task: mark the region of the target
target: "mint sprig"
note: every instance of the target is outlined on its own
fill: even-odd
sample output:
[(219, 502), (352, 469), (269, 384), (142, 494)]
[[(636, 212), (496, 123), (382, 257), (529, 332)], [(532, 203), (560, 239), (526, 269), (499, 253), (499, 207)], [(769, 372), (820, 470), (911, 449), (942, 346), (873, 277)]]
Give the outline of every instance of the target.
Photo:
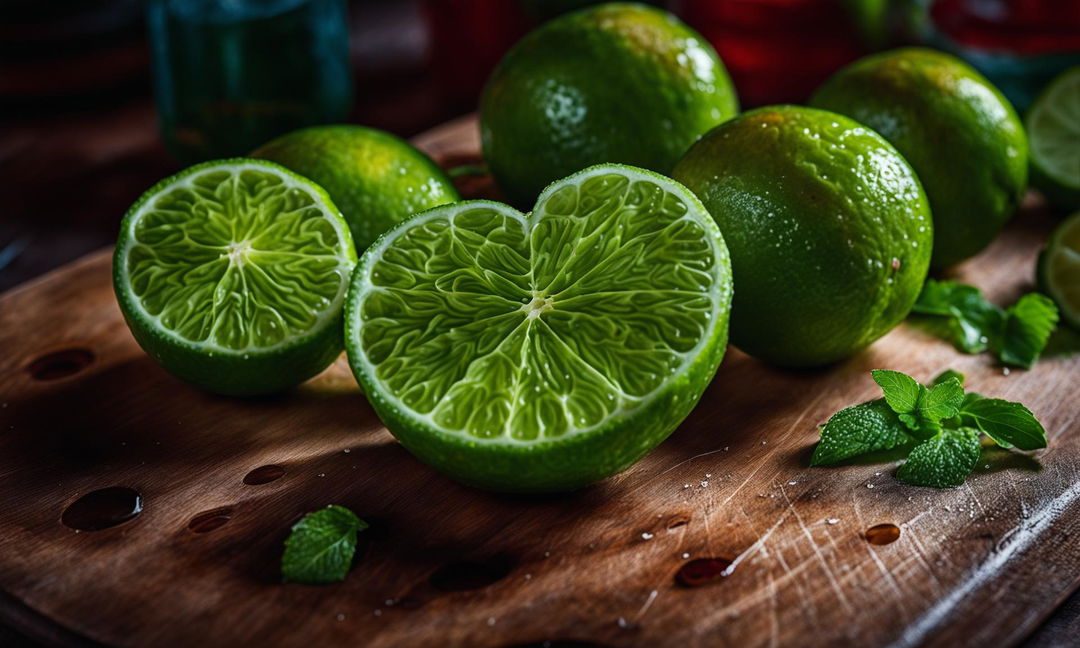
[(962, 374), (949, 370), (936, 377), (928, 388), (902, 372), (874, 369), (872, 377), (882, 389), (883, 398), (846, 408), (833, 415), (820, 431), (821, 438), (811, 458), (812, 466), (832, 464), (875, 451), (888, 450), (915, 443), (896, 476), (899, 480), (916, 485), (942, 488), (961, 485), (977, 463), (981, 450), (980, 435), (985, 434), (1000, 447), (1032, 450), (1046, 447), (1047, 440), (1044, 428), (1030, 411), (1021, 404), (1000, 399), (986, 398), (974, 392), (964, 393)]
[(972, 354), (990, 350), (998, 356), (1002, 363), (1029, 369), (1038, 359), (1058, 321), (1057, 306), (1046, 296), (1036, 293), (1025, 295), (1006, 310), (987, 301), (978, 289), (972, 286), (955, 282), (928, 279), (912, 309), (912, 313), (929, 317), (932, 330), (949, 341), (961, 352)]
[(285, 549), (282, 558), (281, 569), (283, 581), (309, 584), (324, 584), (343, 580), (350, 568), (357, 545), (357, 534), (369, 526), (346, 507), (331, 505), (324, 509), (307, 514), (293, 526), (290, 535), (285, 542)]

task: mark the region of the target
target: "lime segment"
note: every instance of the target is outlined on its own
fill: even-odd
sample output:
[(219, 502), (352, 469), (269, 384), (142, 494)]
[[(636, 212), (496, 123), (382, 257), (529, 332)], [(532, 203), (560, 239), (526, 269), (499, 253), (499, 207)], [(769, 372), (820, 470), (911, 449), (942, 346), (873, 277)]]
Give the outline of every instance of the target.
[(354, 275), (346, 312), (346, 344), (354, 372), (389, 429), (416, 455), (464, 481), (495, 489), (524, 491), (572, 488), (621, 470), (665, 437), (691, 410), (720, 361), (726, 336), (731, 284), (727, 250), (712, 219), (692, 194), (670, 179), (629, 167), (603, 164), (549, 186), (528, 216), (500, 203), (471, 201), (425, 211), (385, 235), (364, 255)]
[(1035, 180), (1053, 200), (1072, 207), (1080, 207), (1080, 65), (1068, 70), (1055, 79), (1030, 108), (1026, 124), (1031, 145), (1032, 162), (1036, 172)]
[(1051, 236), (1039, 262), (1039, 278), (1041, 286), (1057, 304), (1065, 321), (1080, 331), (1080, 213), (1076, 213), (1060, 225)]
[[(138, 341), (172, 373), (216, 392), (253, 393), (282, 388), (301, 381), (326, 366), (340, 346), (333, 333), (340, 315), (349, 273), (356, 260), (347, 226), (321, 188), (275, 164), (250, 160), (225, 160), (198, 165), (165, 180), (146, 193), (129, 212), (123, 223), (114, 261), (116, 291), (124, 314)], [(313, 343), (309, 361), (292, 357)], [(278, 367), (262, 364), (276, 355), (286, 359)], [(247, 371), (241, 361), (256, 357), (263, 362), (251, 362)]]

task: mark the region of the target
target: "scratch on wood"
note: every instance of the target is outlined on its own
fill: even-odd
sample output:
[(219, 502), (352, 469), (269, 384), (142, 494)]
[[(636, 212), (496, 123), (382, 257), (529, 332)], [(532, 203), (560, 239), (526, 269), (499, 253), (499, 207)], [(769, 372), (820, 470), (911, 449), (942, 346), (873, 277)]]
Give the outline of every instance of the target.
[(769, 646), (773, 648), (778, 645), (779, 635), (779, 621), (778, 606), (776, 582), (770, 571), (769, 574), (770, 615), (770, 637)]
[(658, 595), (658, 590), (653, 589), (649, 594), (645, 602), (633, 618), (634, 623), (639, 622), (654, 602)]
[(933, 579), (938, 594), (944, 591), (945, 587), (938, 576), (935, 569), (931, 566), (926, 558), (926, 550), (923, 544), (915, 530), (910, 528), (911, 523), (924, 515), (925, 512), (920, 514), (911, 520), (901, 525), (904, 530), (904, 538), (912, 543), (916, 549), (913, 554), (924, 568), (926, 573)]
[(1021, 518), (1026, 519), (1030, 518), (1030, 511), (1028, 507), (1027, 502), (1023, 495), (1017, 487), (1015, 482), (1011, 480), (1004, 482), (1008, 485), (1013, 494), (1013, 498), (1019, 506)]
[(837, 597), (849, 613), (854, 611), (850, 603), (836, 579), (824, 556), (806, 525), (796, 510), (793, 504), (787, 494), (783, 484), (780, 484), (780, 490), (788, 508), (796, 520), (803, 533), (806, 537), (825, 574), (829, 582)]
[(732, 500), (735, 496), (757, 473), (766, 463), (768, 463), (771, 456), (769, 453), (764, 453), (762, 458), (744, 481), (737, 487), (721, 503), (718, 508), (724, 506)]
[(721, 572), (722, 576), (726, 577), (731, 575), (741, 562), (761, 549), (772, 535), (789, 516), (790, 510), (780, 517), (777, 521), (748, 548), (735, 557), (731, 564)]
[(689, 463), (696, 459), (721, 452), (725, 449), (723, 448), (718, 448), (718, 449), (702, 453), (680, 462), (659, 473), (656, 477), (662, 476), (681, 466)]
[(1074, 483), (1071, 487), (1042, 508), (1028, 520), (1021, 523), (1009, 536), (1014, 539), (1010, 542), (1002, 541), (986, 561), (975, 568), (968, 579), (932, 606), (917, 620), (908, 626), (899, 640), (892, 644), (892, 648), (903, 648), (917, 646), (930, 636), (939, 625), (951, 618), (953, 611), (969, 594), (995, 579), (1013, 557), (1026, 549), (1054, 522), (1058, 515), (1071, 506), (1080, 498), (1080, 483)]
[[(794, 569), (788, 563), (783, 554), (782, 548), (778, 548), (776, 552), (776, 558), (783, 570), (783, 574), (782, 579), (791, 581), (797, 590), (798, 600), (813, 600), (814, 597), (807, 590), (807, 585), (804, 580), (795, 577), (796, 572), (801, 573), (808, 565), (815, 564), (813, 561), (805, 560), (801, 560)], [(818, 617), (818, 610), (816, 606), (806, 606), (801, 610), (802, 614), (806, 617), (811, 626), (821, 626)]]
[[(906, 614), (907, 610), (904, 604), (904, 596), (895, 578), (868, 543), (863, 543), (864, 550), (869, 554), (876, 566), (890, 586), (896, 595), (895, 599), (897, 603)], [(864, 527), (866, 523), (861, 513), (859, 503), (859, 499), (852, 491), (852, 499), (853, 509), (861, 527)]]
[(904, 599), (903, 592), (895, 578), (891, 572), (877, 554), (868, 543), (864, 543), (864, 548), (871, 557), (878, 569), (890, 586), (896, 595), (896, 602), (903, 608)]
[(978, 507), (981, 513), (984, 520), (988, 517), (985, 509), (969, 483), (965, 481), (964, 486), (965, 488), (971, 496), (973, 500)]

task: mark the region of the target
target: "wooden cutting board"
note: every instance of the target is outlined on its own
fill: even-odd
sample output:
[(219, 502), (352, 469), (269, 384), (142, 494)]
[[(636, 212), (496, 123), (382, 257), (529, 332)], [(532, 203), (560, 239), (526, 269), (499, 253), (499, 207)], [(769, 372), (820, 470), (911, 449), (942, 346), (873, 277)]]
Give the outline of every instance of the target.
[[(55, 643), (142, 645), (269, 645), (472, 646), (564, 645), (653, 646), (1010, 645), (1022, 639), (1080, 580), (1080, 355), (1053, 355), (1029, 371), (1002, 372), (987, 355), (967, 356), (904, 325), (853, 359), (825, 370), (777, 370), (731, 349), (692, 416), (662, 445), (625, 473), (573, 494), (539, 497), (498, 496), (459, 486), (412, 458), (384, 429), (360, 393), (343, 361), (291, 393), (273, 398), (233, 399), (205, 394), (170, 377), (138, 348), (122, 322), (111, 291), (109, 251), (101, 251), (1, 297), (0, 320), (0, 612), (6, 622)], [(871, 368), (893, 368), (927, 380), (948, 367), (967, 373), (970, 389), (1027, 403), (1050, 432), (1050, 449), (1031, 456), (988, 450), (965, 487), (943, 491), (900, 485), (892, 476), (896, 464), (807, 469), (818, 425), (842, 407), (876, 396)], [(301, 514), (333, 503), (345, 505), (370, 522), (356, 566), (344, 583), (320, 587), (279, 584), (277, 566), (287, 529)], [(1006, 302), (1030, 287), (1037, 248), (1054, 221), (1031, 204), (989, 250), (952, 273)], [(108, 529), (77, 532), (60, 521), (67, 506), (93, 490), (126, 487), (141, 493), (142, 513)], [(476, 122), (465, 119), (417, 140), (440, 161), (476, 159)], [(732, 562), (726, 573), (693, 588), (675, 580), (685, 564), (706, 557)], [(900, 529), (897, 541), (880, 545), (865, 540), (867, 529), (885, 523)], [(468, 195), (491, 195), (490, 182), (471, 179)], [(261, 482), (245, 484), (245, 475), (265, 465)]]

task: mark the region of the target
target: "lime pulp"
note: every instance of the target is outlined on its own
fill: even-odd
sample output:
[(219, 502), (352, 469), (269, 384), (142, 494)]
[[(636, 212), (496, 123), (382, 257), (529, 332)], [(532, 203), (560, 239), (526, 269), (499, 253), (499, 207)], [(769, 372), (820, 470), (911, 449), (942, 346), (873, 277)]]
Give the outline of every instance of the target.
[(272, 391), (300, 382), (327, 365), (340, 350), (339, 323), (348, 277), (356, 259), (347, 225), (320, 187), (270, 162), (237, 159), (210, 162), (192, 167), (159, 183), (142, 197), (124, 218), (114, 258), (114, 281), (121, 308), (137, 341), (169, 370), (184, 379), (216, 392), (245, 394)]

